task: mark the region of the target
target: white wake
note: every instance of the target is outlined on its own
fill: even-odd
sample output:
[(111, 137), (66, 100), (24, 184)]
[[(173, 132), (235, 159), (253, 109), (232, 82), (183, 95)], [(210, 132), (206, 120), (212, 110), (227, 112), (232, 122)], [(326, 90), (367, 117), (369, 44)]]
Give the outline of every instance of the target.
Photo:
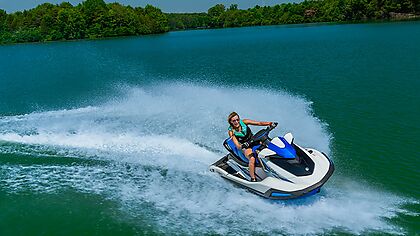
[[(134, 219), (145, 215), (164, 232), (176, 232), (184, 234), (218, 233), (223, 234), (275, 233), (284, 234), (319, 234), (337, 230), (357, 234), (369, 231), (378, 231), (392, 233), (404, 233), (388, 221), (401, 212), (404, 205), (413, 201), (376, 190), (371, 190), (360, 184), (341, 178), (339, 182), (332, 180), (325, 186), (321, 193), (311, 198), (293, 201), (268, 201), (239, 188), (208, 171), (208, 166), (225, 152), (221, 144), (227, 135), (226, 115), (235, 110), (244, 118), (279, 122), (279, 127), (273, 134), (281, 135), (287, 132), (293, 132), (297, 142), (303, 146), (316, 148), (330, 154), (331, 137), (326, 126), (312, 114), (311, 103), (302, 98), (288, 93), (261, 89), (237, 88), (222, 88), (214, 86), (202, 86), (185, 84), (161, 84), (144, 88), (124, 86), (119, 88), (119, 94), (124, 94), (100, 105), (75, 109), (33, 113), (19, 116), (0, 117), (0, 153), (28, 154), (32, 156), (74, 157), (85, 159), (104, 160), (108, 165), (34, 165), (30, 166), (4, 165), (0, 167), (3, 178), (2, 187), (8, 191), (15, 192), (26, 190), (46, 192), (55, 192), (67, 188), (73, 188), (83, 192), (99, 194), (121, 203), (121, 210)], [(253, 127), (254, 133), (259, 128)]]

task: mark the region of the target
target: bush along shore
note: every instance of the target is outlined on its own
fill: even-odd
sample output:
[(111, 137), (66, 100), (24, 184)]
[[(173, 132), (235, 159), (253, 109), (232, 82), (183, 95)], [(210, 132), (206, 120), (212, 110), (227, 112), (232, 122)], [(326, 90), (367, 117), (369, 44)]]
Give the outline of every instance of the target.
[(256, 7), (245, 10), (239, 9), (235, 3), (227, 7), (222, 4), (218, 4), (210, 8), (207, 13), (164, 13), (159, 9), (151, 5), (140, 7), (125, 6), (118, 3), (107, 4), (102, 0), (87, 0), (75, 6), (67, 2), (56, 5), (48, 3), (41, 4), (35, 8), (9, 14), (5, 11), (0, 9), (0, 43), (14, 43), (101, 38), (110, 37), (164, 33), (173, 30), (234, 27), (268, 25), (325, 22), (348, 22), (391, 19), (400, 20), (410, 20), (419, 19), (420, 11), (420, 3), (416, 0), (308, 0), (298, 3), (288, 3), (272, 6)]

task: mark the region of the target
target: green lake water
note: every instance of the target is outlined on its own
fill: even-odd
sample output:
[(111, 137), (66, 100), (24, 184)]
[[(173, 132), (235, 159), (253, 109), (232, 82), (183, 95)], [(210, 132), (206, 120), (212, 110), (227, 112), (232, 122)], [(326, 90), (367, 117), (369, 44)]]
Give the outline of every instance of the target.
[[(418, 137), (420, 133), (420, 22), (331, 25), (299, 25), (174, 32), (160, 35), (91, 41), (62, 42), (0, 46), (0, 235), (65, 235), (256, 234), (260, 235), (341, 234), (397, 234), (420, 235), (420, 167)], [(270, 201), (238, 188), (208, 171), (208, 166), (225, 154), (222, 144), (227, 135), (226, 115), (235, 110), (244, 118), (279, 122), (279, 127), (273, 134), (281, 135), (292, 131), (298, 144), (326, 152), (334, 161), (337, 170), (319, 194), (308, 198), (289, 201)]]

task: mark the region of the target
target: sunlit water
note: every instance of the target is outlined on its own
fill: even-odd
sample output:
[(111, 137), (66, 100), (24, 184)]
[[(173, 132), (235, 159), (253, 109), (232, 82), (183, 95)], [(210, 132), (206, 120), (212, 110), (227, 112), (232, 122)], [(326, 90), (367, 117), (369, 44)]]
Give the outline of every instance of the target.
[[(38, 217), (48, 222), (49, 212), (41, 213), (32, 205), (26, 206), (25, 202), (48, 196), (52, 198), (52, 211), (61, 211), (68, 216), (82, 220), (89, 215), (103, 220), (95, 221), (96, 226), (65, 227), (65, 231), (54, 231), (54, 224), (40, 232), (79, 234), (88, 228), (93, 233), (145, 234), (149, 233), (178, 234), (314, 234), (347, 233), (354, 234), (377, 233), (405, 234), (416, 232), (416, 227), (399, 223), (401, 217), (412, 219), (418, 218), (418, 199), (411, 194), (397, 193), (381, 187), (387, 183), (378, 184), (365, 179), (340, 159), (352, 155), (334, 135), (343, 127), (336, 119), (332, 128), (325, 112), (322, 119), (315, 113), (313, 99), (294, 86), (266, 86), (252, 81), (256, 74), (241, 79), (251, 84), (230, 83), (221, 78), (219, 82), (211, 63), (196, 65), (195, 70), (203, 74), (194, 81), (188, 73), (191, 63), (187, 60), (184, 68), (174, 69), (175, 80), (169, 77), (171, 65), (157, 55), (159, 63), (148, 57), (153, 52), (165, 55), (174, 50), (167, 42), (181, 37), (182, 32), (174, 35), (143, 39), (146, 45), (160, 40), (166, 50), (160, 51), (156, 46), (143, 49), (149, 54), (142, 54), (140, 61), (126, 50), (119, 51), (117, 45), (124, 44), (128, 48), (133, 47), (133, 40), (93, 42), (79, 42), (74, 46), (91, 48), (113, 43), (116, 55), (126, 54), (126, 58), (106, 56), (97, 61), (97, 53), (107, 52), (107, 48), (98, 49), (90, 59), (91, 51), (80, 54), (89, 59), (89, 66), (80, 62), (71, 62), (79, 73), (72, 82), (60, 73), (61, 60), (68, 61), (61, 55), (50, 56), (57, 59), (42, 67), (50, 70), (40, 72), (41, 64), (18, 77), (15, 67), (2, 72), (5, 78), (23, 78), (6, 84), (10, 89), (5, 93), (10, 100), (3, 100), (3, 114), (0, 118), (0, 190), (6, 205), (0, 205), (6, 213), (0, 213), (0, 221), (8, 222), (15, 217), (10, 209), (17, 208), (27, 212), (30, 221)], [(308, 198), (288, 201), (272, 201), (261, 198), (224, 180), (207, 169), (226, 152), (221, 144), (227, 135), (226, 115), (234, 110), (248, 119), (278, 121), (280, 126), (272, 133), (277, 136), (292, 131), (298, 144), (326, 152), (336, 163), (336, 172), (319, 194)], [(211, 54), (205, 46), (198, 46), (201, 37), (217, 46), (220, 34), (236, 35), (229, 31), (198, 32), (198, 37), (193, 35), (191, 54), (195, 55), (194, 49), (202, 48), (201, 56), (213, 59), (219, 56)], [(33, 46), (37, 50), (49, 50), (63, 45), (59, 43), (45, 46), (35, 45), (13, 46), (16, 51)], [(256, 35), (287, 31), (295, 28), (255, 28)], [(83, 210), (82, 201), (74, 193), (87, 195), (94, 209)], [(47, 81), (45, 87), (26, 82), (32, 75), (41, 81), (44, 74)], [(12, 235), (17, 226), (0, 223), (0, 231)], [(96, 86), (90, 84), (88, 75), (95, 72), (104, 76), (91, 78)], [(69, 199), (70, 206), (57, 204), (54, 200)], [(238, 44), (248, 50), (249, 42), (247, 37)], [(11, 201), (14, 197), (28, 196), (29, 200)], [(110, 224), (116, 226), (106, 232), (100, 230)], [(238, 29), (237, 35), (255, 29)], [(155, 74), (154, 78), (144, 79), (144, 74)], [(39, 232), (28, 227), (22, 232)], [(37, 105), (27, 99), (31, 93)], [(226, 51), (233, 47), (228, 39)], [(184, 79), (177, 79), (183, 72), (187, 73)], [(114, 203), (111, 208), (101, 201)], [(43, 62), (46, 58), (35, 60), (35, 64)], [(352, 161), (365, 161), (353, 156)], [(164, 72), (155, 69), (158, 63)], [(103, 70), (110, 65), (107, 76)], [(30, 92), (18, 94), (27, 88)], [(11, 47), (0, 48), (7, 52)], [(410, 177), (419, 176), (415, 171)], [(6, 62), (2, 65), (22, 62)], [(187, 50), (181, 43), (181, 50)], [(57, 76), (64, 81), (57, 82)], [(68, 90), (60, 90), (70, 85)], [(63, 47), (73, 48), (71, 44)], [(83, 57), (76, 54), (73, 58)], [(263, 50), (258, 53), (270, 53)], [(91, 200), (97, 197), (103, 200)]]

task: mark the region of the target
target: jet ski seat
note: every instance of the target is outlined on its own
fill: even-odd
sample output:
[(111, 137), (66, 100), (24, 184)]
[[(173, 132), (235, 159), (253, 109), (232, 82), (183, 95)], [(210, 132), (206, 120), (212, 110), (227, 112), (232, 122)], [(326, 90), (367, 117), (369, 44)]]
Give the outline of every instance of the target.
[[(232, 139), (233, 138), (229, 138), (225, 140), (223, 144), (228, 151), (230, 152), (233, 159), (236, 159), (237, 163), (238, 163), (244, 166), (248, 166), (249, 162), (248, 157), (247, 159), (242, 151), (243, 150), (238, 149), (234, 143)], [(254, 152), (261, 146), (259, 145), (252, 147), (253, 154)], [(256, 166), (260, 166), (257, 157), (256, 159)]]

